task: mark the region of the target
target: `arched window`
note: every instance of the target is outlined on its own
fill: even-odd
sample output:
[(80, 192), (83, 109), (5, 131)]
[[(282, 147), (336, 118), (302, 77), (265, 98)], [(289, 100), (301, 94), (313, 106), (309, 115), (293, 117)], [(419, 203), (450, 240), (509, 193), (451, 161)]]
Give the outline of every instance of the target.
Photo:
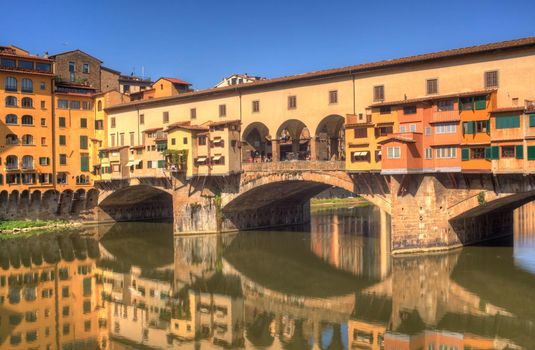
[(31, 79), (27, 78), (23, 78), (22, 80), (21, 89), (22, 92), (33, 92), (33, 82)]
[(33, 106), (33, 102), (32, 98), (27, 97), (23, 97), (25, 98), (22, 98), (21, 104), (23, 108), (32, 108)]
[(17, 98), (13, 96), (7, 96), (5, 99), (5, 105), (8, 106), (13, 107), (17, 107)]
[(33, 117), (30, 115), (23, 115), (21, 119), (21, 123), (24, 125), (33, 125)]
[(25, 145), (33, 145), (33, 136), (29, 134), (26, 134), (22, 136), (22, 144)]
[(29, 155), (24, 155), (22, 159), (22, 165), (23, 169), (33, 169), (34, 166), (33, 161), (33, 156)]
[(6, 115), (6, 124), (17, 124), (17, 116), (14, 114), (10, 114)]
[(17, 79), (13, 77), (6, 77), (5, 80), (5, 90), (8, 91), (17, 91)]
[(6, 137), (6, 145), (13, 145), (18, 144), (18, 139), (17, 135), (13, 134), (7, 134)]
[(13, 155), (10, 155), (6, 157), (6, 161), (5, 166), (6, 164), (6, 169), (17, 169), (18, 167), (18, 160), (17, 156)]
[(97, 105), (98, 111), (101, 111), (102, 109), (102, 101), (98, 101)]

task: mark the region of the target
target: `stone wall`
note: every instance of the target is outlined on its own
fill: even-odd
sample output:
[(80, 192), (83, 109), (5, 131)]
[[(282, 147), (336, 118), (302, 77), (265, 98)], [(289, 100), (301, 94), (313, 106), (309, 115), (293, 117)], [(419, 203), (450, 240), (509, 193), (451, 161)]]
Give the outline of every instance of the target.
[[(55, 74), (60, 77), (62, 81), (70, 82), (69, 62), (75, 62), (75, 79), (74, 83), (82, 83), (85, 81), (93, 88), (99, 91), (101, 87), (101, 70), (100, 61), (82, 52), (77, 50), (58, 55), (54, 57), (55, 61)], [(84, 63), (89, 63), (89, 73), (83, 73), (82, 68)]]
[(118, 73), (113, 72), (107, 69), (101, 69), (101, 90), (104, 92), (113, 90), (118, 91), (119, 91), (119, 78), (120, 74)]

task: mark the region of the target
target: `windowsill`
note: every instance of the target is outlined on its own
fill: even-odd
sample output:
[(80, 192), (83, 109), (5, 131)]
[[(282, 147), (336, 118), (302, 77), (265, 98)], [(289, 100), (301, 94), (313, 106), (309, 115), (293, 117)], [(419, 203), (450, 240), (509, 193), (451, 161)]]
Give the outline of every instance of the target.
[(33, 124), (21, 124), (21, 126), (26, 127), (35, 127), (35, 125)]

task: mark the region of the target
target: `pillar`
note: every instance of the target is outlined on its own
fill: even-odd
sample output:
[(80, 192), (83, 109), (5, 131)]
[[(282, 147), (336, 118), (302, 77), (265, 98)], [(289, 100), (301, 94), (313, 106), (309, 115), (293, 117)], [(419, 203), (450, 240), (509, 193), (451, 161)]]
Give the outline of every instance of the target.
[(274, 139), (270, 142), (272, 142), (272, 160), (278, 162), (280, 159), (280, 147), (279, 140)]
[(311, 137), (310, 142), (310, 159), (313, 160), (318, 160), (318, 141), (317, 137)]

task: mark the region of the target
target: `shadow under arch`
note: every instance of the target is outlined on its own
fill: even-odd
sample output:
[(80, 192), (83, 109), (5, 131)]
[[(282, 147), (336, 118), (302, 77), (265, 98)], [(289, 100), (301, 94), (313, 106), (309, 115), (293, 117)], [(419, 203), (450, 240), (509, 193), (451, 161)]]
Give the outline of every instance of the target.
[(316, 160), (330, 160), (334, 158), (337, 160), (342, 160), (345, 154), (344, 149), (345, 132), (344, 130), (345, 118), (339, 115), (333, 114), (322, 119), (318, 125), (315, 132), (313, 142), (316, 142)]

